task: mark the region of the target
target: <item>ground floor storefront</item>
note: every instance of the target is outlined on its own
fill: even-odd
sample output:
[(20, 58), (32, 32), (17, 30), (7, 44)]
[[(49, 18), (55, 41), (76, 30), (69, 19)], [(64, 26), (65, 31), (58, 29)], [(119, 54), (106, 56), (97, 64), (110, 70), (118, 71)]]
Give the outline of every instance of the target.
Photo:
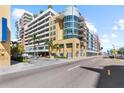
[[(59, 45), (59, 49), (57, 51), (56, 49), (52, 50), (52, 56), (57, 57), (61, 57), (69, 59), (77, 59), (81, 57), (90, 56), (94, 56), (98, 54), (98, 53), (94, 51), (90, 51), (86, 50), (86, 44), (85, 46), (80, 44), (80, 40), (76, 38), (71, 38), (69, 39), (59, 40), (54, 42), (54, 43)], [(29, 52), (27, 53), (34, 56), (43, 57), (48, 57), (49, 55), (49, 51), (51, 50), (48, 49), (46, 50), (41, 50), (37, 51), (39, 50), (34, 50), (32, 53), (31, 51)]]
[(71, 38), (69, 39), (59, 40), (55, 42), (60, 45), (60, 52), (59, 50), (60, 56), (63, 56), (72, 59), (70, 58), (76, 59), (82, 56), (85, 56), (85, 48), (83, 47), (81, 47), (79, 39), (75, 38)]

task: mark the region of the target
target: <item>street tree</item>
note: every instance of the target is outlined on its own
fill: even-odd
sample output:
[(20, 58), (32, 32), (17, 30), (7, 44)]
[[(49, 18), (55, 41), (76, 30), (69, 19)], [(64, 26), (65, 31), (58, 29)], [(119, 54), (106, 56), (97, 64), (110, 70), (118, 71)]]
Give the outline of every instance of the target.
[(36, 56), (36, 48), (37, 48), (36, 44), (40, 45), (39, 44), (39, 40), (40, 41), (37, 37), (37, 35), (38, 34), (34, 33), (31, 35), (27, 37), (30, 38), (31, 36), (31, 40), (27, 42), (30, 43), (32, 41), (33, 48), (35, 51), (34, 52), (34, 56)]
[(16, 42), (12, 41), (11, 42), (12, 46), (11, 47), (11, 54), (13, 57), (17, 57), (18, 55), (22, 55), (24, 53), (24, 49), (23, 45), (20, 44)]
[(119, 47), (118, 54), (121, 54), (121, 56), (124, 55), (124, 47), (121, 47), (120, 49)]
[(33, 17), (35, 18), (39, 15), (36, 14), (34, 14)]
[(103, 47), (101, 47), (100, 50), (103, 50)]
[(54, 48), (56, 51), (56, 55), (59, 56), (60, 56), (59, 52), (60, 54), (60, 48), (59, 44), (55, 44), (54, 47)]
[(53, 6), (52, 5), (48, 5), (48, 10), (49, 8), (53, 9)]
[(40, 10), (40, 14), (44, 12), (44, 10)]
[[(50, 58), (54, 57), (54, 52), (57, 52), (59, 50), (60, 50), (59, 44), (55, 44), (53, 40), (49, 40), (51, 41), (47, 41), (46, 40), (45, 45), (48, 45), (49, 53)], [(55, 51), (55, 50), (56, 50), (57, 51)]]

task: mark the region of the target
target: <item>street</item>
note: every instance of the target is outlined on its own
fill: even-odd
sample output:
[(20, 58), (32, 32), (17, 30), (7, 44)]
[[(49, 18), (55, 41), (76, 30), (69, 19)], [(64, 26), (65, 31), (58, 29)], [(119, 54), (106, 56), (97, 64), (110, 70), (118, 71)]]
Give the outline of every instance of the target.
[[(4, 87), (15, 88), (19, 87), (20, 88), (97, 88), (104, 87), (102, 88), (113, 87), (124, 87), (124, 74), (123, 76), (124, 68), (124, 61), (122, 60), (118, 60), (106, 58), (98, 57), (99, 58), (85, 59), (86, 60), (71, 63), (71, 62), (53, 65), (30, 70), (19, 72), (14, 73), (0, 76), (0, 87)], [(109, 74), (108, 71), (108, 70), (110, 70)]]

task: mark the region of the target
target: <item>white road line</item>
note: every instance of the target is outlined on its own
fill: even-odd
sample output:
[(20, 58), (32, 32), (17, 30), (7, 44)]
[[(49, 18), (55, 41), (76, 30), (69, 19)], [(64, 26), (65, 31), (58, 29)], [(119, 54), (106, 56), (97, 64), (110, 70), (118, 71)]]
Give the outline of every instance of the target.
[(75, 66), (71, 68), (67, 69), (67, 71), (70, 71), (78, 67), (80, 67), (80, 65), (76, 65), (78, 66)]

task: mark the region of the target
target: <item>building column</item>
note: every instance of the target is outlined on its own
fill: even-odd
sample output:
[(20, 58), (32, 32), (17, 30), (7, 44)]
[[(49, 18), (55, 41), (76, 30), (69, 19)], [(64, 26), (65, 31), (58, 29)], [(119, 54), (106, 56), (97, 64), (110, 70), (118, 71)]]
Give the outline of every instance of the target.
[(83, 56), (83, 52), (84, 50), (83, 46), (80, 47), (81, 51), (80, 49), (81, 53), (81, 56)]
[(83, 52), (84, 56), (86, 56), (86, 47), (84, 47), (84, 52), (83, 50), (84, 54)]
[(73, 43), (72, 48), (73, 46), (72, 56), (73, 54), (73, 59), (76, 59), (76, 43)]
[(66, 43), (65, 45), (64, 43), (64, 57), (68, 56), (67, 55)]
[(78, 48), (78, 57), (81, 57), (81, 50), (80, 52), (81, 47), (79, 43)]

